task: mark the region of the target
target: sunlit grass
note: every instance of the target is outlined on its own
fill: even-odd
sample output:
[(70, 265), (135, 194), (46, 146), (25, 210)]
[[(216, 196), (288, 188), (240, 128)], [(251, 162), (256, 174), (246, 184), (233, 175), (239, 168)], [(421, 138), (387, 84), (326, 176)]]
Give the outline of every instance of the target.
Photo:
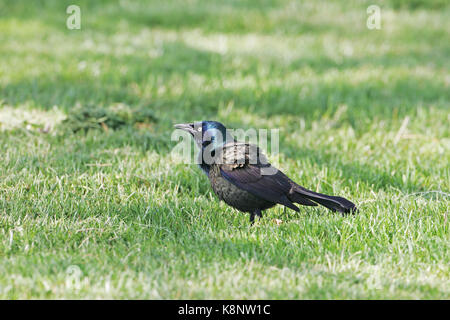
[[(67, 1), (7, 1), (0, 3), (0, 298), (214, 298), (395, 299), (448, 299), (450, 295), (449, 249), (450, 145), (449, 8), (445, 1), (382, 1), (382, 30), (368, 30), (365, 23), (368, 1), (261, 1), (261, 5), (251, 1), (78, 1), (82, 11), (82, 30), (68, 31), (65, 26)], [(303, 208), (299, 214), (279, 206), (267, 211), (263, 219), (250, 228), (247, 216), (228, 207), (213, 195), (208, 181), (194, 165), (182, 164), (180, 156), (171, 152), (177, 141), (170, 141), (174, 123), (205, 119), (218, 120), (233, 128), (280, 129), (280, 153), (269, 157), (295, 181), (313, 190), (345, 196), (355, 202), (361, 210), (355, 217), (344, 217), (319, 208)], [(118, 105), (135, 111), (149, 110), (156, 120), (145, 123), (126, 119), (114, 129), (94, 121), (93, 130), (75, 132), (65, 119), (81, 108), (116, 110)], [(70, 285), (72, 265), (81, 271), (77, 288)]]

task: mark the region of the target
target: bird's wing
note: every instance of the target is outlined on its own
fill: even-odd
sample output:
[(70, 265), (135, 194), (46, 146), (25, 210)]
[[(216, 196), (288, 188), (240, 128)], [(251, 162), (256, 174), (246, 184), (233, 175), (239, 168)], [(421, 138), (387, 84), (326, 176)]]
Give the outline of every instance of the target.
[(296, 211), (299, 210), (288, 197), (291, 186), (290, 180), (282, 172), (271, 166), (266, 157), (257, 146), (246, 143), (233, 142), (225, 145), (221, 150), (221, 156), (218, 157), (219, 163), (216, 163), (219, 167), (223, 177), (238, 187), (249, 192), (254, 195), (268, 201), (284, 205)]

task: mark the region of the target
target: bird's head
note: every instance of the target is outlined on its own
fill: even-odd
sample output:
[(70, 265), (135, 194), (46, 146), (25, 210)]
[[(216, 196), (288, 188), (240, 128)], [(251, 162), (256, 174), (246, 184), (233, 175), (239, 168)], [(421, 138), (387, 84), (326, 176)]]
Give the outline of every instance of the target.
[(234, 138), (231, 134), (222, 123), (215, 121), (199, 121), (197, 122), (181, 124), (177, 124), (173, 127), (189, 132), (191, 134), (195, 142), (200, 149), (203, 149), (212, 144), (212, 147), (215, 148), (223, 145), (229, 142), (234, 141)]

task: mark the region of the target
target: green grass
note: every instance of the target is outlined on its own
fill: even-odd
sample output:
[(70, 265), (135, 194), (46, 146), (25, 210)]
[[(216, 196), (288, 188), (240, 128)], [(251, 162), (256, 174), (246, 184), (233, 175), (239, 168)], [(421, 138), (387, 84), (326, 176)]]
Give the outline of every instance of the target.
[[(366, 8), (372, 1), (164, 1), (6, 1), (0, 3), (0, 274), (0, 298), (159, 298), (378, 299), (450, 299), (449, 243), (450, 160), (450, 9), (446, 1), (376, 1), (381, 6), (382, 30), (366, 29)], [(194, 165), (181, 164), (170, 152), (177, 142), (171, 141), (172, 124), (203, 119), (219, 120), (232, 128), (280, 129), (280, 157), (277, 165), (295, 181), (313, 190), (340, 195), (353, 200), (361, 210), (354, 218), (331, 213), (323, 208), (304, 208), (298, 213), (278, 207), (268, 210), (263, 220), (250, 228), (247, 216), (216, 200), (207, 180)], [(107, 130), (89, 122), (90, 130), (72, 130), (66, 119), (84, 108), (109, 112), (119, 109), (129, 115)], [(66, 6), (73, 3), (81, 5), (82, 30), (66, 30)], [(81, 269), (79, 287), (70, 286), (71, 265)], [(152, 116), (146, 123), (133, 117), (134, 111)]]

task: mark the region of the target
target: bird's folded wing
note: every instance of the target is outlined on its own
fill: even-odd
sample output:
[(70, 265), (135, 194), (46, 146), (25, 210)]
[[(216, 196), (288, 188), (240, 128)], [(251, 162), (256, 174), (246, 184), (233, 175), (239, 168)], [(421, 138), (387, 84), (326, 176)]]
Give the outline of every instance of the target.
[[(221, 163), (217, 164), (223, 177), (240, 188), (247, 191), (256, 196), (271, 202), (282, 204), (298, 212), (298, 208), (287, 197), (291, 188), (290, 180), (280, 171), (275, 168), (270, 166), (265, 156), (256, 145), (244, 143), (235, 142), (226, 145), (221, 149), (222, 157), (218, 157)], [(265, 171), (272, 174), (263, 174), (262, 170), (272, 169)]]
[(242, 166), (246, 164), (270, 165), (267, 158), (257, 146), (253, 144), (244, 143), (240, 142), (231, 142), (220, 148), (218, 160), (221, 161), (221, 164), (228, 165), (230, 168)]

